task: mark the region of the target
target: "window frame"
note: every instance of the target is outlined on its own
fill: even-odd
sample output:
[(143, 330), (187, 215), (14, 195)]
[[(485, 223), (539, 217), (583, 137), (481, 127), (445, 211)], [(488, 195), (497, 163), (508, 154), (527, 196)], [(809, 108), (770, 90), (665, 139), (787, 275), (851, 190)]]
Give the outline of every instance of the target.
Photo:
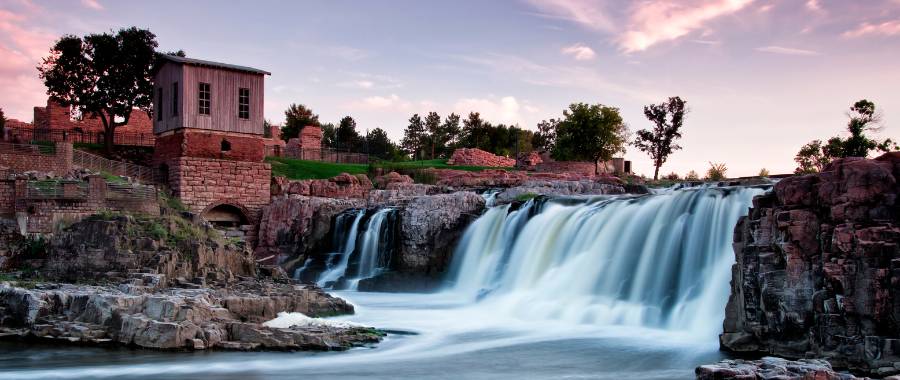
[(210, 83), (199, 82), (198, 89), (198, 115), (209, 116), (211, 115), (211, 87)]
[(238, 118), (242, 120), (250, 120), (250, 88), (238, 88)]

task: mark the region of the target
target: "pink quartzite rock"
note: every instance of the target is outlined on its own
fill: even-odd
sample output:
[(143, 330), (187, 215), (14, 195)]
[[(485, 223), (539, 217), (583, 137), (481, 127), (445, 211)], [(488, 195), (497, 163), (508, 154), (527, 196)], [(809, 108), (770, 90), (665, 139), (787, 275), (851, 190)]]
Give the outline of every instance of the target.
[(723, 333), (720, 337), (721, 347), (730, 351), (764, 353), (790, 358), (823, 357), (837, 365), (883, 377), (900, 373), (900, 287), (900, 212), (898, 178), (900, 163), (900, 154), (892, 152), (873, 160), (858, 158), (839, 159), (828, 165), (822, 173), (786, 178), (774, 186), (774, 192), (756, 197), (748, 216), (740, 219), (735, 229), (734, 248), (736, 257)]
[(465, 166), (502, 167), (513, 167), (516, 163), (515, 159), (495, 155), (489, 152), (475, 148), (459, 148), (454, 151), (447, 163), (450, 165)]

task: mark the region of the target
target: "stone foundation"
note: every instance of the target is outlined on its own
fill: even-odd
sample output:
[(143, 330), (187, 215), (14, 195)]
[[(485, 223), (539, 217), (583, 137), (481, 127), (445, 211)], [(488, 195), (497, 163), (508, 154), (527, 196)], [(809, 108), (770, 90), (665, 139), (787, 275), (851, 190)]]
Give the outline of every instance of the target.
[(258, 217), (259, 210), (270, 202), (271, 167), (268, 163), (235, 161), (190, 157), (182, 157), (167, 161), (168, 171), (168, 181), (175, 196), (179, 198), (191, 211), (202, 214), (219, 205), (231, 205), (241, 210), (252, 224)]

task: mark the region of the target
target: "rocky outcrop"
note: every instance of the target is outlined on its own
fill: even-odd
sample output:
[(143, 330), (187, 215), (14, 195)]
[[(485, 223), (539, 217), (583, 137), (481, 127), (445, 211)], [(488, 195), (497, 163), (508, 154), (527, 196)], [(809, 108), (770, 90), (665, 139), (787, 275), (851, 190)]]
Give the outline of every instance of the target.
[(521, 171), (492, 170), (473, 171), (469, 171), (449, 169), (425, 169), (424, 172), (436, 179), (436, 185), (454, 189), (469, 188), (498, 187), (508, 187), (520, 185), (528, 179), (528, 174)]
[(367, 197), (369, 191), (373, 190), (373, 184), (365, 174), (352, 175), (343, 173), (339, 175), (328, 179), (299, 180), (291, 181), (281, 178), (274, 180), (273, 189), (273, 195), (294, 195), (331, 198), (339, 198), (343, 199), (354, 198), (363, 199)]
[(393, 171), (384, 175), (376, 177), (374, 182), (376, 187), (380, 189), (386, 189), (389, 187), (394, 186), (395, 187), (415, 183), (411, 176), (403, 175)]
[(267, 327), (261, 323), (273, 319), (280, 311), (297, 312), (313, 316), (352, 313), (353, 308), (341, 299), (332, 297), (315, 287), (267, 283), (252, 281), (238, 283), (229, 288), (201, 289), (157, 288), (160, 282), (146, 277), (117, 287), (56, 284), (41, 284), (32, 289), (16, 287), (9, 283), (0, 283), (0, 338), (86, 344), (117, 344), (157, 349), (185, 349), (196, 350), (211, 349), (342, 350), (355, 346), (379, 341), (381, 334), (374, 329), (362, 327), (296, 326), (285, 328)]
[(515, 159), (495, 155), (489, 152), (476, 148), (458, 148), (453, 153), (450, 159), (447, 161), (448, 165), (463, 166), (494, 167), (513, 167), (516, 163)]
[(101, 216), (89, 217), (57, 233), (50, 241), (47, 257), (41, 272), (46, 278), (58, 281), (75, 281), (98, 280), (113, 282), (122, 280), (132, 273), (144, 272), (159, 275), (163, 285), (170, 285), (176, 282), (189, 282), (198, 284), (230, 282), (239, 277), (252, 277), (256, 275), (256, 267), (250, 252), (243, 246), (229, 243), (210, 227), (191, 224), (180, 217), (136, 217), (125, 215), (119, 215), (108, 218)]
[(771, 357), (765, 357), (760, 360), (724, 360), (718, 363), (710, 365), (703, 365), (696, 368), (695, 372), (697, 380), (746, 380), (767, 379), (790, 380), (857, 380), (858, 378), (850, 374), (836, 372), (826, 360), (804, 359), (796, 361), (790, 361), (783, 359)]
[(578, 180), (572, 181), (550, 180), (531, 180), (525, 182), (520, 186), (512, 187), (504, 190), (497, 194), (495, 199), (500, 204), (512, 202), (524, 196), (534, 196), (538, 195), (557, 196), (584, 195), (621, 194), (627, 193), (625, 187), (621, 184), (615, 181)]
[(263, 208), (259, 230), (259, 241), (255, 251), (255, 256), (268, 262), (282, 264), (286, 269), (297, 265), (296, 261), (314, 251), (320, 243), (331, 231), (334, 216), (350, 208), (366, 208), (366, 201), (362, 199), (341, 199), (290, 195), (274, 198), (271, 204)]
[(815, 357), (824, 358), (839, 366), (881, 375), (900, 373), (900, 227), (900, 211), (898, 183), (900, 176), (900, 153), (893, 152), (873, 160), (850, 158), (835, 161), (818, 174), (785, 178), (776, 184), (773, 192), (756, 198), (748, 216), (741, 219), (736, 226), (734, 240), (736, 259), (721, 345), (724, 349), (739, 352), (760, 352), (790, 358)]
[(483, 211), (485, 200), (475, 192), (455, 192), (457, 193), (418, 197), (410, 200), (400, 212), (401, 223), (400, 238), (400, 258), (398, 268), (401, 272), (432, 274), (442, 273), (447, 267), (455, 245), (467, 225)]

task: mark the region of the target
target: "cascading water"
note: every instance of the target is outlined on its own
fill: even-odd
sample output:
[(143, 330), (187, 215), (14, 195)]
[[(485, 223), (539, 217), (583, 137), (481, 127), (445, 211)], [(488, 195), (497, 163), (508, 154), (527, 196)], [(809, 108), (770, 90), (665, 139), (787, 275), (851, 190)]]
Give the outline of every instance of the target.
[[(333, 253), (330, 253), (325, 261), (325, 268), (315, 278), (316, 284), (324, 288), (357, 290), (360, 281), (378, 275), (389, 267), (393, 253), (396, 218), (396, 208), (382, 208), (375, 210), (353, 210), (339, 214), (335, 219), (334, 230)], [(295, 278), (302, 279), (309, 275), (316, 275), (312, 264), (314, 260), (310, 257), (295, 273)]]
[(633, 325), (714, 335), (720, 330), (733, 260), (730, 241), (735, 223), (750, 205), (752, 197), (765, 191), (758, 188), (702, 187), (676, 190), (670, 189), (639, 197), (607, 197), (590, 199), (535, 199), (515, 209), (510, 205), (497, 206), (490, 209), (468, 228), (455, 253), (451, 278), (456, 279), (452, 290), (470, 298), (527, 318), (558, 319), (576, 323)]

